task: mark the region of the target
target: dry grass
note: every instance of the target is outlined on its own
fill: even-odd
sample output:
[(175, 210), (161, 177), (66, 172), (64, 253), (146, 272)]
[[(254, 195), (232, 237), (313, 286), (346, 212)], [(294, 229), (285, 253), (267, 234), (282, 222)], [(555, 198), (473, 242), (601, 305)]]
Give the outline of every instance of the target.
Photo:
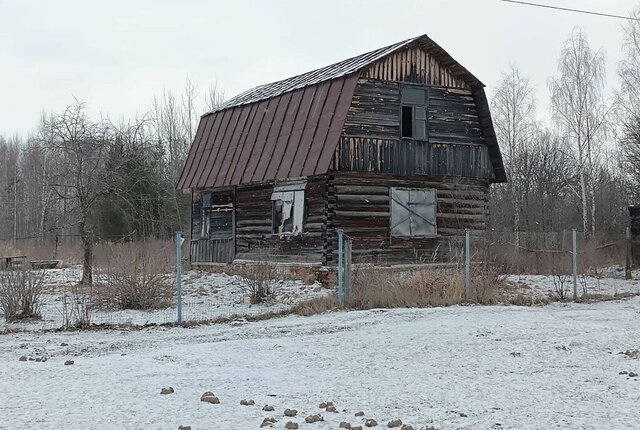
[(39, 309), (41, 296), (43, 291), (43, 273), (40, 271), (33, 271), (28, 263), (21, 266), (8, 269), (0, 270), (0, 306), (3, 311), (4, 317), (7, 322), (40, 319), (40, 314)]
[(371, 267), (357, 269), (354, 278), (351, 296), (348, 300), (348, 306), (359, 309), (384, 308), (446, 306), (468, 302), (484, 304), (493, 304), (499, 302), (499, 293), (504, 280), (489, 268), (483, 268), (475, 271), (472, 278), (473, 294), (469, 301), (464, 298), (464, 275), (462, 271), (455, 269), (444, 269), (438, 270), (426, 268), (410, 273), (395, 273), (389, 270), (379, 269)]
[(98, 260), (97, 280), (94, 295), (96, 305), (113, 309), (151, 310), (164, 308), (170, 305), (174, 289), (171, 277), (166, 274), (173, 270), (171, 259), (172, 253), (164, 242), (152, 241), (154, 242), (139, 242), (116, 245), (111, 245), (109, 250), (103, 249)]

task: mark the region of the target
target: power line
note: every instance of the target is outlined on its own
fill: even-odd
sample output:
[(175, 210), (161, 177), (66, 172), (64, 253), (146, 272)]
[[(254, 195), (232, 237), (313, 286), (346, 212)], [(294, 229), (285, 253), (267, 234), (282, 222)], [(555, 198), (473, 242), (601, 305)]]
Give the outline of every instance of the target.
[(517, 4), (532, 6), (565, 11), (587, 14), (606, 17), (634, 21), (640, 21), (640, 19), (632, 17), (605, 13), (596, 12), (584, 10), (562, 7), (535, 3), (517, 0), (500, 0), (500, 1)]

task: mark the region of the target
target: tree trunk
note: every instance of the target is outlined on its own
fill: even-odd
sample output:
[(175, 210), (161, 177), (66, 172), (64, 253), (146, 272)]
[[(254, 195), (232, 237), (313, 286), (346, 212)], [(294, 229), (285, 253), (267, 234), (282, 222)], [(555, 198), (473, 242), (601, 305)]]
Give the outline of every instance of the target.
[(589, 231), (588, 226), (588, 206), (587, 189), (585, 173), (582, 167), (580, 174), (581, 195), (582, 213), (583, 230), (585, 237), (587, 236)]
[(91, 229), (86, 225), (85, 221), (80, 223), (80, 232), (83, 249), (83, 270), (81, 284), (90, 288), (93, 284), (93, 238)]

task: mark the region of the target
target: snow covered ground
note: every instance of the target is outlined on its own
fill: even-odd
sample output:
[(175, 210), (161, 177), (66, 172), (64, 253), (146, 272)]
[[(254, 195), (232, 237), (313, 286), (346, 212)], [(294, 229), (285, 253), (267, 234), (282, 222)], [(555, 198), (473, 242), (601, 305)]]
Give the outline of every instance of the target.
[[(177, 429), (180, 424), (197, 429), (258, 429), (264, 416), (276, 416), (275, 428), (283, 428), (288, 420), (300, 423), (300, 429), (335, 429), (342, 420), (361, 425), (365, 418), (376, 418), (381, 428), (397, 417), (419, 429), (427, 425), (440, 429), (520, 429), (565, 428), (570, 429), (637, 428), (640, 380), (618, 372), (640, 370), (640, 361), (619, 352), (640, 348), (640, 296), (625, 300), (590, 303), (556, 303), (541, 307), (483, 306), (338, 312), (310, 317), (289, 317), (249, 323), (219, 324), (194, 328), (152, 328), (136, 331), (111, 330), (57, 333), (24, 332), (0, 336), (0, 428), (59, 429)], [(209, 390), (220, 396), (220, 405), (199, 402), (202, 393)], [(335, 403), (338, 413), (321, 411), (317, 404), (328, 399)], [(326, 421), (307, 425), (303, 417), (321, 412)], [(285, 408), (297, 408), (298, 416), (290, 419), (282, 416)], [(20, 356), (47, 357), (47, 361), (18, 361)], [(175, 394), (160, 395), (161, 387), (173, 386)], [(256, 406), (240, 406), (241, 399), (255, 399)], [(262, 412), (264, 404), (274, 405), (275, 412)], [(366, 412), (363, 418), (353, 416), (359, 410)], [(75, 365), (63, 365), (69, 359), (75, 360)]]
[[(251, 305), (248, 299), (248, 292), (239, 276), (191, 270), (183, 273), (183, 320), (188, 321), (212, 320), (237, 316), (241, 317), (285, 310), (301, 301), (332, 293), (327, 289), (316, 283), (306, 285), (302, 282), (294, 280), (279, 280), (272, 283), (275, 295), (271, 301), (258, 305)], [(28, 323), (12, 324), (16, 328), (32, 330), (52, 329), (59, 328), (63, 325), (65, 294), (67, 303), (72, 299), (67, 287), (80, 281), (82, 273), (81, 267), (44, 270), (44, 283), (46, 292), (43, 296), (41, 308), (42, 320)], [(115, 310), (93, 310), (91, 319), (94, 324), (127, 324), (138, 325), (171, 323), (176, 321), (177, 311), (174, 298), (172, 306), (167, 308), (153, 311)], [(0, 327), (6, 324), (0, 314)], [(95, 277), (99, 281), (104, 279), (99, 275)], [(173, 282), (173, 275), (166, 275)]]
[[(614, 296), (631, 294), (636, 295), (640, 294), (640, 270), (633, 271), (631, 280), (624, 280), (624, 269), (620, 267), (609, 267), (602, 270), (598, 276), (578, 276), (578, 295), (582, 298), (584, 291), (589, 296)], [(540, 297), (557, 297), (561, 285), (568, 297), (573, 297), (573, 283), (571, 275), (558, 276), (542, 275), (508, 275), (506, 280), (515, 284), (517, 294)]]

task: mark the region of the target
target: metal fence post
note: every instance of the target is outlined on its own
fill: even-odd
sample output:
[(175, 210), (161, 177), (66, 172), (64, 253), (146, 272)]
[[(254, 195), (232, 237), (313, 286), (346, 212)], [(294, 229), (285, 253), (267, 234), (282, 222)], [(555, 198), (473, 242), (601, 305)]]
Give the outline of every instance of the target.
[(183, 321), (182, 316), (182, 247), (183, 239), (181, 231), (177, 231), (176, 236), (176, 276), (177, 298), (177, 324), (182, 324)]
[(625, 241), (625, 252), (626, 256), (625, 261), (625, 279), (629, 280), (632, 279), (632, 273), (631, 269), (632, 265), (632, 255), (631, 242), (632, 238), (631, 233), (631, 228), (627, 226), (626, 230)]
[(338, 300), (340, 305), (344, 304), (343, 303), (343, 251), (344, 231), (340, 228), (338, 231)]
[(572, 263), (573, 285), (573, 296), (574, 300), (577, 300), (577, 231), (574, 227), (572, 230)]
[(466, 300), (470, 300), (472, 295), (471, 278), (471, 245), (470, 230), (465, 228), (465, 287), (464, 294)]
[(345, 243), (345, 280), (344, 284), (345, 288), (345, 298), (347, 302), (351, 299), (352, 269), (352, 239), (348, 237)]

